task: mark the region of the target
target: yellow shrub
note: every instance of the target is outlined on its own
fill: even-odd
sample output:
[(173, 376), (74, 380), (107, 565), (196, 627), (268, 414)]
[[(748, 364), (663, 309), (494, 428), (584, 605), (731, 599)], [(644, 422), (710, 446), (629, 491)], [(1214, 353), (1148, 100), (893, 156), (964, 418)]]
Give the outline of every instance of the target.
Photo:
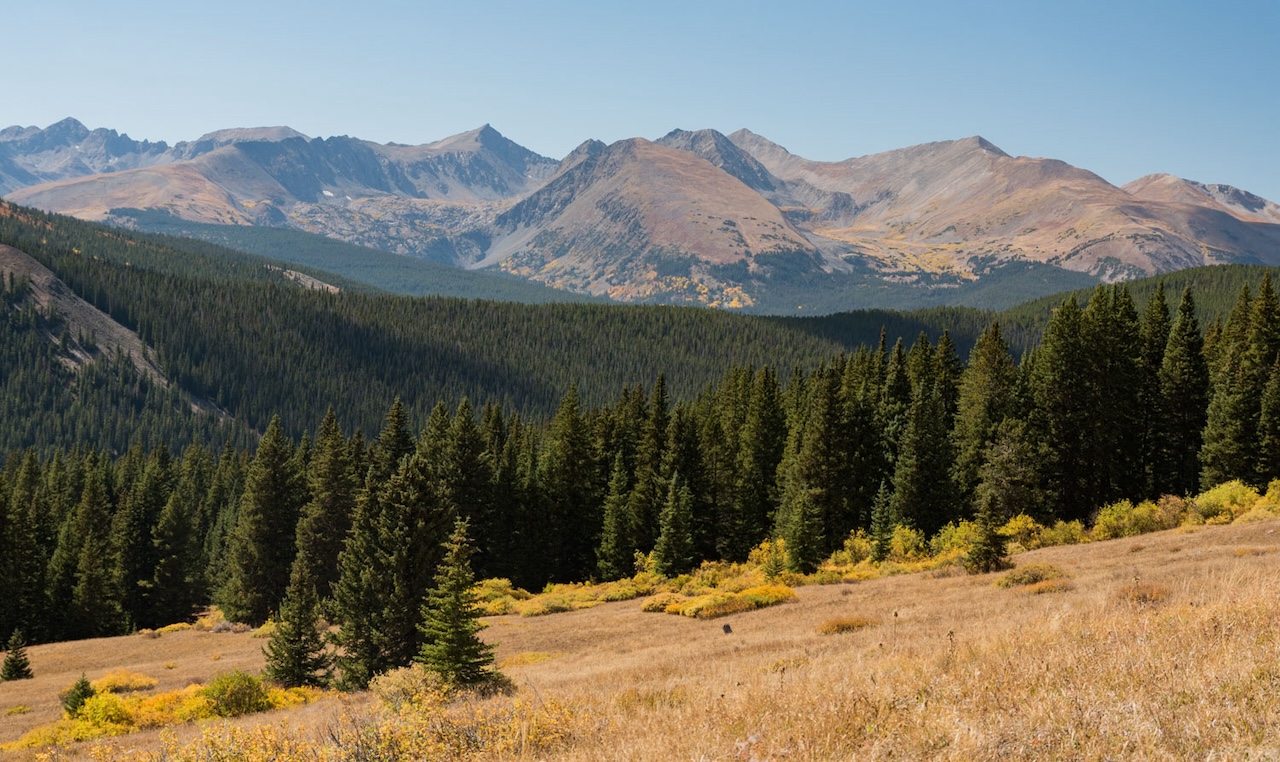
[(159, 633), (164, 634), (194, 629), (192, 623), (180, 622), (160, 627), (155, 631)]
[(1024, 513), (1013, 517), (996, 531), (1011, 543), (1015, 543), (1028, 550), (1035, 549), (1041, 547), (1043, 534), (1046, 528)]
[(86, 699), (75, 716), (77, 720), (110, 730), (105, 735), (119, 734), (128, 731), (134, 724), (133, 713), (123, 698), (113, 693), (103, 692)]
[(1256, 521), (1264, 520), (1276, 517), (1277, 514), (1266, 508), (1260, 507), (1255, 507), (1235, 518), (1234, 523), (1246, 523)]
[(262, 639), (270, 638), (277, 628), (277, 622), (273, 619), (269, 619), (262, 625), (251, 633), (251, 638)]
[(1216, 486), (1196, 496), (1193, 501), (1199, 523), (1213, 524), (1220, 523), (1228, 523), (1254, 506), (1261, 498), (1257, 491), (1236, 479)]
[(854, 566), (871, 556), (872, 543), (865, 529), (860, 528), (855, 530), (845, 539), (842, 549), (835, 552), (830, 559), (831, 563), (838, 566)]
[(646, 599), (642, 605), (642, 611), (652, 613), (663, 613), (667, 611), (668, 607), (674, 604), (682, 605), (687, 599), (683, 596), (676, 593), (665, 592), (663, 593), (658, 593)]
[(772, 581), (785, 571), (787, 557), (785, 541), (781, 538), (774, 540), (766, 540), (750, 552), (747, 562), (758, 567), (766, 579)]
[(905, 525), (896, 525), (893, 530), (890, 540), (889, 560), (904, 563), (920, 560), (926, 556), (926, 545), (924, 536), (921, 531)]
[(123, 693), (150, 689), (155, 687), (158, 681), (154, 678), (124, 669), (119, 669), (108, 673), (102, 677), (89, 683), (96, 693)]
[(226, 621), (224, 616), (220, 609), (216, 606), (212, 606), (203, 616), (199, 617), (193, 626), (194, 629), (201, 631), (211, 631), (216, 626)]
[(977, 526), (970, 521), (962, 521), (958, 523), (950, 522), (941, 528), (936, 535), (929, 540), (928, 546), (931, 555), (938, 556), (954, 551), (967, 552), (973, 545), (977, 535)]
[(1089, 539), (1082, 523), (1078, 520), (1067, 522), (1059, 520), (1052, 527), (1046, 528), (1040, 533), (1040, 547), (1081, 544)]
[(797, 596), (792, 588), (782, 585), (766, 585), (748, 589), (739, 593), (739, 597), (750, 601), (756, 608), (760, 608), (794, 600)]

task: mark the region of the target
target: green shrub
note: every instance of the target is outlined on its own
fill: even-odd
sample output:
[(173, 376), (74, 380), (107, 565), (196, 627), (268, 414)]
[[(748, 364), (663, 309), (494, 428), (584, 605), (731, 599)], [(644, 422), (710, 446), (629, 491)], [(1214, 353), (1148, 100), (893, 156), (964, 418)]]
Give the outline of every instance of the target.
[(75, 718), (86, 700), (96, 693), (87, 677), (82, 673), (81, 677), (61, 695), (64, 711), (68, 717)]
[(259, 678), (246, 672), (237, 670), (232, 672), (219, 674), (202, 690), (202, 694), (212, 701), (214, 712), (220, 717), (234, 717), (267, 710), (272, 708), (267, 689)]

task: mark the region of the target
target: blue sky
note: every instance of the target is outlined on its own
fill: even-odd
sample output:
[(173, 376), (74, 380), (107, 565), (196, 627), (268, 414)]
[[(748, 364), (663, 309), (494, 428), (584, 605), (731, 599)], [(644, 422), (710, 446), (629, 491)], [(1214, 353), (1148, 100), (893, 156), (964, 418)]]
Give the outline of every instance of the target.
[(830, 161), (925, 142), (980, 134), (1013, 154), (1060, 158), (1120, 184), (1158, 170), (1202, 181), (1231, 183), (1280, 202), (1280, 0), (897, 2), (505, 2), (274, 2), (185, 3), (71, 1), (12, 4), (4, 10), (6, 75), (0, 106), (0, 124), (46, 125), (67, 116), (141, 137), (175, 142), (223, 127), (286, 124), (314, 136), (346, 134), (383, 142), (426, 143), (489, 122), (509, 138), (557, 159), (586, 139), (656, 138), (673, 128), (751, 129), (806, 157)]

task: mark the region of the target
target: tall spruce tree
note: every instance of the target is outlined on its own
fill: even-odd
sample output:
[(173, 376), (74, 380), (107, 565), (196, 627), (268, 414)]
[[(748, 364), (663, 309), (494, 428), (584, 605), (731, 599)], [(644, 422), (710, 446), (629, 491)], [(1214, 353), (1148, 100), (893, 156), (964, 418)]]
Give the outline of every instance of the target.
[(1171, 331), (1171, 323), (1162, 280), (1145, 308), (1140, 330), (1139, 355), (1141, 382), (1139, 397), (1141, 433), (1141, 460), (1144, 483), (1142, 492), (1145, 497), (1154, 498), (1169, 491), (1165, 464), (1167, 435), (1165, 428), (1169, 421), (1169, 412), (1165, 408), (1165, 398), (1162, 392), (1160, 374)]
[(1170, 330), (1159, 373), (1162, 408), (1166, 417), (1162, 427), (1163, 437), (1156, 469), (1158, 481), (1164, 491), (1177, 495), (1191, 495), (1199, 486), (1199, 458), (1206, 422), (1209, 388), (1209, 373), (1198, 323), (1195, 304), (1190, 287), (1183, 292), (1174, 323)]
[(602, 520), (593, 477), (596, 467), (593, 461), (590, 432), (581, 412), (576, 387), (571, 387), (552, 420), (542, 447), (538, 467), (538, 478), (546, 509), (545, 526), (548, 544), (541, 547), (548, 556), (551, 580), (570, 581), (586, 578), (591, 572), (595, 564), (594, 550), (597, 545)]
[(915, 390), (900, 444), (893, 480), (893, 511), (898, 518), (930, 536), (959, 515), (958, 502), (951, 478), (954, 463), (942, 396), (934, 383), (927, 381)]
[(601, 539), (597, 552), (597, 572), (604, 581), (616, 580), (629, 575), (636, 546), (634, 538), (634, 518), (629, 510), (629, 496), (628, 478), (623, 455), (620, 451), (616, 456), (605, 501)]
[(340, 430), (332, 407), (330, 406), (319, 428), (307, 475), (310, 486), (310, 501), (302, 508), (296, 531), (297, 565), (302, 564), (302, 575), (315, 585), (317, 595), (322, 599), (330, 598), (338, 578), (338, 558), (352, 521), (358, 486), (350, 449)]
[(483, 642), (477, 635), (485, 626), (479, 621), (478, 600), (473, 590), (475, 579), (470, 563), (473, 550), (468, 537), (468, 524), (460, 517), (444, 546), (443, 557), (434, 577), (434, 584), (422, 608), (421, 617), (422, 646), (416, 658), (429, 670), (438, 674), (447, 685), (461, 687), (481, 685), (499, 678), (499, 673), (494, 669), (493, 647)]
[(74, 639), (117, 635), (126, 632), (128, 625), (112, 564), (113, 554), (109, 539), (111, 522), (107, 486), (107, 463), (95, 460), (86, 469), (83, 492), (75, 513), (70, 519), (75, 562), (74, 581), (71, 587), (67, 615), (67, 635)]
[(296, 550), (295, 535), (300, 508), (305, 498), (302, 488), (302, 475), (295, 470), (297, 466), (292, 447), (283, 434), (279, 418), (275, 415), (270, 422), (248, 471), (236, 523), (229, 543), (227, 579), (215, 598), (229, 621), (262, 624), (275, 612), (284, 596)]
[(653, 551), (655, 570), (665, 576), (672, 577), (692, 570), (695, 560), (695, 552), (693, 532), (693, 496), (677, 473), (671, 478), (667, 498), (660, 519), (660, 533)]
[(1002, 421), (1014, 414), (1018, 372), (1002, 334), (999, 323), (993, 323), (979, 337), (970, 355), (969, 365), (962, 375), (958, 392), (957, 410), (952, 436), (956, 457), (953, 478), (960, 499), (964, 505), (972, 505), (973, 491), (977, 484), (984, 451), (994, 438), (995, 431)]

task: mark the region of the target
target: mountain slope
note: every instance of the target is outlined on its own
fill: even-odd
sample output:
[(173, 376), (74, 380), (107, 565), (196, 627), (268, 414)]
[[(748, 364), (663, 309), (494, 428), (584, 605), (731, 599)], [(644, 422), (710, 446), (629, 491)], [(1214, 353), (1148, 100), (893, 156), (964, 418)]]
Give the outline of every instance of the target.
[(1229, 215), (1217, 215), (1218, 208), (1169, 203), (1161, 199), (1145, 199), (1111, 185), (1097, 175), (1056, 160), (1012, 157), (980, 137), (922, 145), (838, 162), (816, 162), (799, 157), (751, 132), (742, 129), (728, 137), (777, 177), (851, 195), (858, 210), (845, 226), (814, 225), (814, 233), (860, 246), (864, 254), (885, 263), (917, 264), (924, 268), (965, 268), (972, 259), (1021, 257), (1114, 280), (1202, 265), (1235, 261), (1280, 264), (1280, 231)]
[(553, 285), (630, 301), (655, 299), (732, 307), (750, 306), (752, 300), (741, 284), (779, 269), (808, 271), (819, 266), (818, 251), (782, 215), (780, 211), (746, 184), (697, 155), (638, 138), (612, 144), (586, 143), (563, 162), (563, 168), (548, 184), (496, 217), (494, 239), (484, 263), (499, 263), (504, 270)]
[(456, 267), (493, 268), (557, 289), (640, 302), (687, 303), (760, 311), (809, 314), (888, 304), (905, 307), (944, 304), (995, 306), (1100, 281), (1117, 281), (1216, 263), (1280, 264), (1280, 206), (1235, 188), (1152, 175), (1120, 189), (1089, 171), (1052, 159), (1011, 156), (981, 137), (931, 143), (835, 162), (807, 160), (754, 133), (675, 130), (653, 142), (636, 137), (609, 145), (589, 140), (560, 162), (536, 155), (486, 126), (425, 145), (377, 144), (349, 137), (311, 138), (286, 127), (221, 130), (175, 146), (137, 141), (68, 120), (44, 129), (15, 127), (0, 131), (0, 182), (18, 202), (139, 229), (171, 217), (190, 223), (289, 228)]

